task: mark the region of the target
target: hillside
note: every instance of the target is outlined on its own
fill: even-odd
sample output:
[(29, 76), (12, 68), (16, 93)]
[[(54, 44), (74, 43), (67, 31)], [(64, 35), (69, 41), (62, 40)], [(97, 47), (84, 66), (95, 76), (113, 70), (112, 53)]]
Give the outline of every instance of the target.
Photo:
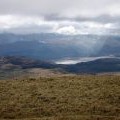
[[(6, 69), (10, 69), (13, 67), (14, 69), (14, 67), (19, 68), (25, 69), (30, 68), (54, 68), (55, 66), (53, 63), (45, 61), (38, 60), (25, 57), (19, 56), (2, 56), (4, 57), (0, 57), (0, 68), (2, 69), (3, 68), (4, 69), (6, 65)], [(10, 68), (9, 67), (10, 65)]]
[(17, 56), (3, 56), (5, 57), (0, 57), (0, 76), (6, 76), (10, 74), (16, 73), (16, 77), (17, 76), (19, 72), (20, 76), (25, 73), (26, 73), (30, 74), (30, 70), (38, 68), (37, 73), (38, 74), (42, 73), (41, 72), (46, 70), (48, 74), (49, 73), (52, 73), (53, 71), (58, 73), (79, 74), (85, 73), (90, 74), (105, 73), (116, 72), (120, 72), (120, 59), (119, 57), (109, 58), (103, 58), (91, 61), (74, 64), (66, 65), (54, 64), (56, 63), (46, 61), (33, 59), (25, 57)]
[(69, 65), (64, 68), (66, 71), (73, 73), (99, 73), (114, 72), (120, 72), (120, 58), (101, 58), (103, 59), (99, 59), (87, 62), (78, 63), (74, 65)]
[(13, 119), (16, 120), (120, 120), (120, 76), (112, 76), (108, 75), (104, 76), (92, 76), (86, 75), (88, 76), (71, 76), (53, 77), (45, 78), (41, 77), (36, 79), (36, 78), (23, 79), (19, 80), (1, 80), (0, 83), (0, 119), (3, 120)]
[(26, 78), (33, 77), (33, 76), (38, 77), (40, 76), (45, 77), (55, 76), (59, 76), (64, 72), (60, 70), (59, 65), (56, 65), (51, 62), (43, 61), (29, 58), (20, 56), (19, 57), (17, 56), (3, 56), (1, 57), (0, 58), (0, 80), (3, 79), (15, 79), (24, 78), (22, 77)]

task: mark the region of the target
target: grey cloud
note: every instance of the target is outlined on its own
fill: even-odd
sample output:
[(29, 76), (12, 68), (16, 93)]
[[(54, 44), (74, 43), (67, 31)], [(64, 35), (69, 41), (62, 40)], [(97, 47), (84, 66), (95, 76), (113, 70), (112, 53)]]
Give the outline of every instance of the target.
[[(120, 0), (0, 0), (0, 16), (9, 15), (13, 16), (13, 18), (5, 18), (2, 20), (0, 20), (0, 30), (18, 31), (19, 32), (23, 31), (28, 32), (56, 32), (58, 29), (58, 32), (68, 31), (70, 30), (73, 32), (79, 31), (86, 32), (96, 32), (96, 30), (102, 32), (104, 31), (100, 29), (104, 29), (111, 33), (118, 33), (118, 32), (120, 28)], [(111, 24), (115, 25), (115, 28), (109, 28), (109, 30), (103, 26), (106, 25), (104, 26)], [(37, 16), (39, 18), (44, 18), (41, 23), (41, 20), (35, 20)], [(14, 16), (22, 16), (19, 18), (14, 18)], [(31, 17), (29, 21), (25, 16)], [(88, 22), (87, 25), (83, 24), (84, 22)], [(40, 24), (36, 23), (40, 21)], [(29, 25), (26, 28), (25, 25)], [(30, 22), (30, 24), (26, 23)], [(97, 27), (98, 24), (98, 29)], [(93, 26), (95, 27), (90, 27)], [(1, 29), (4, 28), (6, 29)]]
[(46, 15), (50, 16), (51, 14), (56, 15), (63, 17), (70, 17), (68, 18), (78, 17), (82, 16), (89, 17), (99, 16), (103, 14), (116, 15), (120, 15), (120, 0), (1, 0), (0, 3), (0, 14), (18, 14), (41, 15), (45, 16)]
[(93, 21), (103, 23), (109, 23), (107, 22), (114, 23), (119, 23), (120, 21), (120, 16), (112, 16), (105, 14), (95, 17), (90, 18), (89, 16), (87, 17), (80, 16), (78, 17), (71, 18), (65, 17), (61, 17), (56, 14), (50, 14), (52, 15), (48, 15), (44, 16), (45, 20), (51, 21), (55, 20), (56, 21), (62, 21), (66, 20), (71, 21), (81, 22), (86, 21)]

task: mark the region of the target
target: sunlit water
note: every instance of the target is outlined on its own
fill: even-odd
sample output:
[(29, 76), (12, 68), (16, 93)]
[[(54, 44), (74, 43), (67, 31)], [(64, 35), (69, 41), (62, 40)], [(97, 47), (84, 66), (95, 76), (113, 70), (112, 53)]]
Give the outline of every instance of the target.
[(75, 64), (85, 62), (93, 61), (98, 59), (109, 58), (115, 58), (115, 56), (103, 56), (99, 57), (83, 57), (75, 59), (70, 59), (72, 58), (66, 59), (64, 59), (60, 60), (54, 62), (57, 64), (67, 64), (65, 65), (71, 64)]

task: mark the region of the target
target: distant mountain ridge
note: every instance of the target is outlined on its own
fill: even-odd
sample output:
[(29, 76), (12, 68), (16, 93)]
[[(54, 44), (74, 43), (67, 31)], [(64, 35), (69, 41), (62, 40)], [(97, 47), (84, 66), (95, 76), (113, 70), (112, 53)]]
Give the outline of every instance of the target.
[(50, 69), (55, 67), (58, 65), (55, 66), (53, 63), (44, 61), (36, 60), (29, 58), (24, 57), (12, 56), (3, 56), (5, 57), (0, 57), (0, 69), (4, 68), (3, 67), (3, 66), (7, 66), (7, 70), (8, 69), (14, 68), (12, 69), (17, 68), (25, 69), (32, 68), (45, 68)]
[(0, 57), (0, 70), (2, 70), (9, 69), (9, 70), (21, 68), (20, 69), (38, 68), (49, 69), (55, 69), (59, 71), (59, 70), (63, 72), (74, 73), (80, 74), (85, 73), (97, 73), (116, 72), (120, 72), (120, 58), (104, 58), (92, 61), (79, 63), (74, 65), (58, 65), (54, 63), (45, 61), (37, 60), (29, 58), (23, 57), (8, 56), (6, 57)]
[(75, 36), (55, 34), (50, 33), (32, 34), (23, 35), (11, 34), (3, 33), (5, 34), (0, 34), (0, 56), (24, 56), (42, 60), (58, 60), (64, 58), (82, 57), (82, 56), (86, 57), (87, 56), (104, 56), (111, 55), (120, 56), (120, 36), (109, 36), (89, 35), (73, 35)]
[(69, 65), (65, 68), (66, 70), (66, 71), (74, 73), (99, 73), (114, 72), (120, 72), (120, 58), (104, 58), (100, 59), (92, 61), (80, 63), (73, 65)]

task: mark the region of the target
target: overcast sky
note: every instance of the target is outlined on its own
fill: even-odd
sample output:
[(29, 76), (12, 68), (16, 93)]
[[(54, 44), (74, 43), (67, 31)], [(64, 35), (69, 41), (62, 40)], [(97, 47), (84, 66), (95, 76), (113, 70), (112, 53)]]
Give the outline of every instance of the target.
[(120, 30), (120, 0), (0, 0), (0, 31), (15, 32), (21, 33), (22, 32), (26, 33), (33, 32), (51, 32), (67, 34), (92, 34), (96, 32), (98, 34), (110, 34), (115, 33), (113, 34), (118, 34)]

